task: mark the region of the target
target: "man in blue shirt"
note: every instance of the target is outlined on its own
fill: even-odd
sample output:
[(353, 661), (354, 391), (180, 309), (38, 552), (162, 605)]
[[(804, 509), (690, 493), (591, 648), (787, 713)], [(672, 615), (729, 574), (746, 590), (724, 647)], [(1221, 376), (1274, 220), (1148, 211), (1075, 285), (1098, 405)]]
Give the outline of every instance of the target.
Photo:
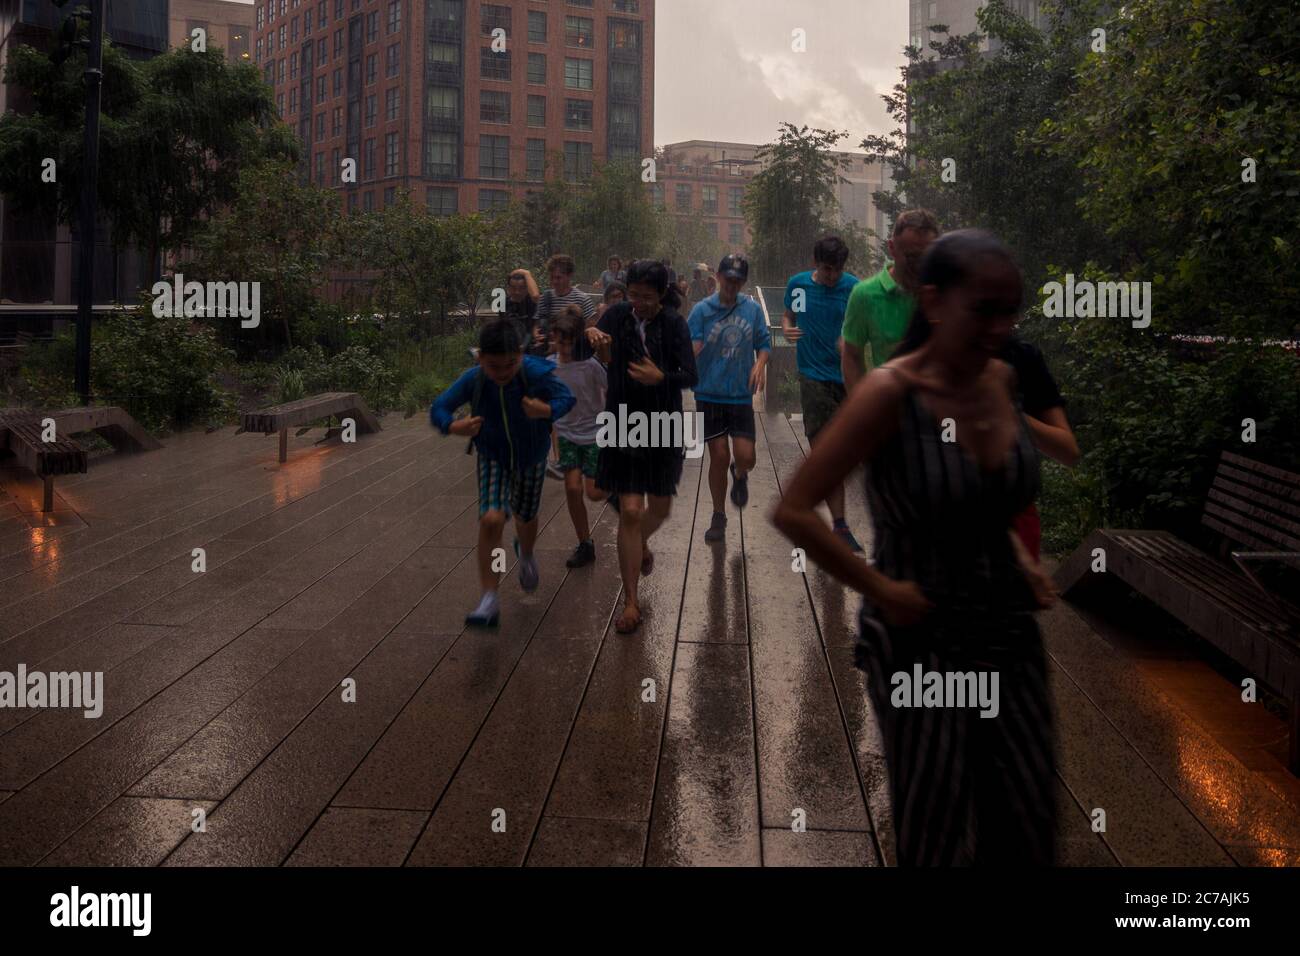
[[(814, 247), (814, 270), (797, 274), (789, 280), (784, 298), (783, 333), (788, 341), (796, 343), (801, 402), (805, 432), (810, 444), (815, 444), (817, 435), (831, 418), (845, 397), (839, 342), (849, 296), (859, 280), (844, 269), (850, 251), (840, 237), (828, 236), (819, 240)], [(842, 483), (828, 495), (826, 502), (831, 513), (835, 532), (856, 552), (863, 551), (845, 521), (845, 496)]]
[(704, 539), (711, 543), (723, 540), (727, 521), (725, 509), (728, 467), (733, 478), (731, 501), (739, 508), (748, 504), (747, 477), (754, 466), (756, 432), (752, 396), (764, 386), (771, 341), (761, 308), (751, 297), (739, 295), (749, 275), (749, 264), (742, 255), (732, 254), (724, 257), (717, 270), (718, 291), (696, 304), (687, 320), (694, 347), (699, 379), (694, 389), (697, 408), (704, 416), (704, 436), (710, 453), (709, 485), (713, 503), (713, 517)]

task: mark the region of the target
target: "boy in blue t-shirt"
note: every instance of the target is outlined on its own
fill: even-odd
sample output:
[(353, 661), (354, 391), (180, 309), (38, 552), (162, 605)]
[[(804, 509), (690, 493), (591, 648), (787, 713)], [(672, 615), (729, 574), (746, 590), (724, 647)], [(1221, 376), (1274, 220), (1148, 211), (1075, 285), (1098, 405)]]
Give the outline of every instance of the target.
[(697, 408), (704, 416), (703, 436), (710, 452), (709, 485), (713, 502), (713, 518), (704, 540), (711, 543), (723, 540), (726, 526), (725, 503), (728, 467), (733, 478), (731, 500), (739, 508), (748, 502), (747, 478), (755, 463), (756, 432), (752, 396), (764, 387), (771, 340), (760, 306), (750, 297), (739, 295), (750, 273), (746, 258), (733, 253), (722, 260), (717, 273), (718, 291), (699, 302), (692, 310), (688, 322), (700, 381), (694, 386)]
[[(819, 240), (814, 247), (814, 270), (797, 274), (789, 280), (784, 298), (783, 333), (788, 341), (796, 343), (801, 402), (805, 432), (810, 444), (816, 444), (816, 436), (833, 416), (845, 397), (839, 342), (849, 296), (859, 280), (844, 269), (850, 251), (840, 237), (828, 236)], [(846, 524), (844, 487), (841, 483), (828, 495), (826, 502), (831, 513), (835, 532), (857, 553), (863, 550)]]

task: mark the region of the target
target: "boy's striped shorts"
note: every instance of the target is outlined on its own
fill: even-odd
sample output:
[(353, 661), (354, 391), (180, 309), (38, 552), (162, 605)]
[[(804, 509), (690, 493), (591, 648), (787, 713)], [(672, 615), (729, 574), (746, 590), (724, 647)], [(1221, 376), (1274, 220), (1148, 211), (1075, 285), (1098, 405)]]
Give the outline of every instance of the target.
[(522, 522), (529, 522), (538, 516), (546, 473), (545, 459), (534, 466), (525, 466), (520, 472), (512, 472), (508, 466), (480, 455), (478, 459), (479, 499), (480, 517), (492, 509), (502, 511), (508, 519), (512, 514)]

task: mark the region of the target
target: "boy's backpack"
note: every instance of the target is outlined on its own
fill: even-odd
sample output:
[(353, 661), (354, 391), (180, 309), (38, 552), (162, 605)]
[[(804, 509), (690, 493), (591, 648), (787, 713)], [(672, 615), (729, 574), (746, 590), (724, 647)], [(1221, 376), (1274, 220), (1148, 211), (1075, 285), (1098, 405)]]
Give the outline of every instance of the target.
[[(477, 373), (474, 383), (470, 407), (470, 417), (477, 417), (482, 397), (486, 375), (480, 367)], [(524, 395), (528, 396), (528, 381), (526, 369), (526, 356), (520, 367), (519, 376), (522, 380)], [(474, 438), (469, 439), (466, 455), (472, 454), (474, 449)]]

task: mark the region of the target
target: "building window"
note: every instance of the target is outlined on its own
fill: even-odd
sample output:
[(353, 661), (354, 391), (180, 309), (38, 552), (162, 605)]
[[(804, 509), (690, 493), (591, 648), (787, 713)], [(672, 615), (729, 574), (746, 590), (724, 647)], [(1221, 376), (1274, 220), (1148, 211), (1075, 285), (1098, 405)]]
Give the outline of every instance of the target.
[(333, 72), (333, 94), (337, 96), (341, 95), (343, 91), (343, 73), (342, 68), (336, 68)]
[(327, 0), (320, 0), (317, 10), (317, 17), (318, 25), (324, 27), (327, 23), (328, 4)]
[(460, 47), (456, 44), (440, 42), (430, 42), (428, 48), (428, 62), (456, 66), (460, 64)]
[(493, 52), (491, 48), (485, 47), (481, 49), (480, 72), (480, 77), (484, 79), (503, 80), (509, 81), (511, 75), (511, 55), (509, 51), (498, 53)]
[(639, 143), (639, 114), (637, 106), (615, 103), (610, 105), (609, 116), (609, 130), (612, 140), (627, 145)]
[(589, 131), (593, 130), (593, 104), (591, 100), (571, 99), (565, 99), (565, 128), (570, 130)]
[(729, 214), (733, 216), (739, 216), (743, 215), (743, 207), (744, 187), (729, 187)]
[(640, 51), (641, 28), (639, 22), (619, 20), (609, 20), (609, 46), (612, 51), (619, 51), (631, 53), (636, 53)]
[(290, 28), (290, 41), (296, 43), (299, 38), (298, 20), (296, 17), (291, 21)]
[(511, 98), (508, 92), (489, 90), (482, 90), (480, 94), (480, 121), (490, 123), (509, 123), (511, 119)]
[(531, 84), (545, 85), (547, 81), (546, 74), (546, 55), (539, 53), (529, 53), (527, 64), (527, 82)]
[(651, 201), (654, 206), (662, 208), (666, 205), (664, 184), (660, 183), (653, 183), (651, 186)]
[(317, 104), (324, 103), (328, 96), (327, 79), (324, 75), (317, 77)]
[(712, 215), (717, 215), (719, 211), (718, 194), (718, 187), (709, 185), (702, 186), (702, 210), (705, 214)]
[(366, 67), (365, 80), (366, 85), (371, 85), (377, 80), (377, 54), (369, 54), (366, 59), (365, 69)]
[(377, 119), (376, 98), (375, 94), (368, 94), (365, 99), (365, 126), (368, 128), (374, 126)]
[(454, 178), (458, 171), (458, 159), (459, 141), (457, 133), (437, 131), (426, 131), (426, 151), (425, 174), (430, 177), (447, 178)]
[(482, 179), (507, 179), (509, 175), (509, 137), (484, 135), (479, 139), (479, 174)]
[(396, 32), (400, 29), (401, 23), (401, 0), (390, 0), (387, 10), (387, 33), (391, 34)]
[(585, 59), (565, 58), (565, 88), (589, 90), (593, 89), (593, 61)]
[(276, 107), (277, 113), (282, 119), (284, 116), (284, 93), (280, 93), (276, 95)]
[(594, 45), (594, 23), (592, 19), (583, 17), (565, 16), (565, 41), (567, 46), (588, 49)]
[(325, 127), (326, 117), (323, 112), (317, 114), (315, 118), (315, 134), (317, 143), (323, 141), (325, 137)]
[(571, 142), (564, 142), (564, 173), (566, 181), (571, 182), (585, 181), (591, 178), (593, 149), (591, 143)]
[(527, 103), (527, 125), (531, 127), (546, 127), (546, 97), (538, 95), (529, 95)]
[(322, 38), (317, 41), (317, 55), (318, 65), (324, 66), (327, 61), (327, 42), (325, 38)]
[(331, 129), (332, 135), (339, 136), (342, 132), (342, 107), (335, 107), (332, 111), (332, 120)]
[(366, 212), (374, 212), (374, 195), (373, 191), (367, 191), (363, 196), (363, 210)]
[(396, 187), (391, 186), (384, 189), (383, 198), (384, 206), (388, 207), (394, 204), (396, 196)]
[(398, 119), (400, 108), (400, 88), (396, 87), (387, 90), (385, 94), (386, 102), (386, 120), (391, 122)]
[(375, 138), (369, 138), (365, 140), (364, 149), (364, 178), (368, 180), (374, 178), (376, 170), (375, 163)]
[(445, 217), (456, 215), (458, 211), (458, 192), (455, 188), (439, 187), (429, 187), (426, 192), (426, 206), (430, 214), (439, 217)]
[(278, 61), (277, 68), (277, 84), (285, 83), (285, 75), (286, 59), (282, 58)]
[(639, 0), (613, 0), (613, 9), (618, 12), (631, 13), (635, 14), (639, 12)]
[(312, 13), (309, 8), (304, 15), (304, 20), (303, 31), (304, 37), (308, 36), (312, 33), (313, 19)]
[(378, 11), (372, 11), (366, 15), (365, 40), (366, 43), (374, 42), (378, 37)]
[(544, 181), (545, 176), (545, 140), (539, 139), (528, 139), (526, 147), (526, 180), (534, 182)]
[(400, 59), (400, 44), (394, 43), (387, 48), (386, 55), (386, 68), (385, 75), (390, 78), (398, 75)]
[(502, 29), (508, 38), (511, 34), (511, 25), (512, 12), (510, 7), (490, 4), (484, 4), (481, 10), (481, 32), (483, 36), (493, 36), (496, 29)]
[(390, 131), (385, 138), (385, 176), (396, 176), (399, 171), (399, 133)]
[(688, 212), (692, 209), (693, 190), (692, 185), (688, 183), (678, 183), (675, 188), (675, 196), (676, 208), (680, 211)]
[(340, 29), (335, 31), (334, 35), (333, 52), (336, 58), (342, 54), (344, 46), (344, 31)]
[(298, 87), (290, 88), (289, 95), (288, 106), (290, 114), (297, 112), (297, 101)]
[(504, 190), (488, 189), (480, 189), (479, 194), (479, 201), (478, 206), (479, 212), (491, 215), (501, 212), (508, 208), (510, 201), (510, 193)]
[(455, 87), (432, 86), (427, 88), (426, 95), (426, 115), (428, 119), (454, 121), (459, 118), (458, 99), (458, 91)]
[(542, 11), (529, 10), (528, 15), (528, 41), (535, 43), (547, 43), (547, 14)]
[(315, 153), (315, 181), (319, 184), (323, 184), (324, 180), (325, 170), (324, 172), (325, 153), (323, 151)]
[(344, 0), (335, 0), (334, 7), (334, 20), (341, 20), (344, 15)]
[(706, 222), (706, 228), (711, 238), (718, 239), (718, 223), (715, 221)]
[(743, 244), (744, 240), (744, 226), (740, 223), (731, 223), (729, 226), (729, 233), (728, 240), (734, 246), (739, 246)]
[(331, 156), (331, 161), (332, 165), (331, 172), (331, 184), (337, 184), (340, 182), (341, 168), (341, 150), (338, 148), (333, 148)]

